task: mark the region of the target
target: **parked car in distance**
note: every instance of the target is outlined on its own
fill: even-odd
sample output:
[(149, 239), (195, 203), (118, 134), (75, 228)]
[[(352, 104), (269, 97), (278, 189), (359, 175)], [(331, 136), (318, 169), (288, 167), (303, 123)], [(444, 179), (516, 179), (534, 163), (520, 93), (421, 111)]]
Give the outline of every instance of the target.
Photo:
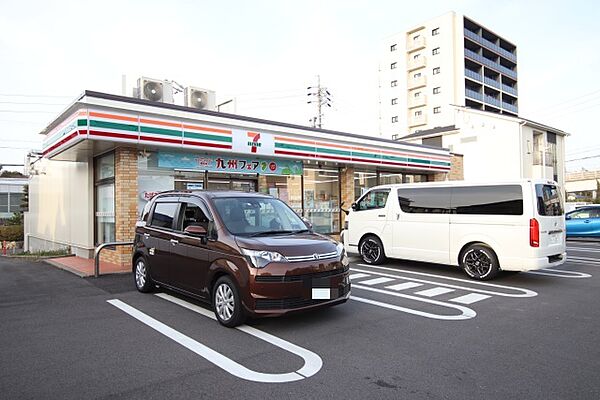
[(229, 327), (239, 325), (248, 317), (281, 315), (294, 311), (306, 310), (345, 303), (350, 296), (349, 262), (343, 245), (328, 237), (315, 233), (290, 207), (280, 200), (263, 194), (225, 191), (168, 192), (157, 195), (146, 205), (136, 228), (132, 265), (136, 288), (142, 292), (149, 292), (159, 285), (211, 303), (219, 323)]
[(559, 189), (555, 182), (543, 180), (521, 180), (509, 182), (471, 183), (463, 181), (388, 185), (373, 187), (355, 202), (347, 219), (347, 230), (343, 236), (346, 249), (349, 253), (359, 253), (366, 264), (381, 264), (388, 257), (460, 266), (470, 278), (481, 280), (492, 279), (500, 270), (515, 271), (526, 271), (561, 265), (566, 260), (565, 223), (562, 201)]
[(570, 212), (565, 215), (566, 221), (566, 227), (567, 237), (600, 237), (600, 205), (596, 206), (584, 206)]

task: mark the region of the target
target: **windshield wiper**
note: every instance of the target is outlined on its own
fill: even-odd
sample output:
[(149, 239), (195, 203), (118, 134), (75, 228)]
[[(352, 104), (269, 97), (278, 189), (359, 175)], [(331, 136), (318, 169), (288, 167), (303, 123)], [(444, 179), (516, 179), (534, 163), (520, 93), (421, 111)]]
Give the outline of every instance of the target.
[(298, 231), (288, 230), (272, 230), (268, 231), (256, 232), (249, 235), (250, 237), (261, 236), (277, 234), (286, 234), (295, 233)]

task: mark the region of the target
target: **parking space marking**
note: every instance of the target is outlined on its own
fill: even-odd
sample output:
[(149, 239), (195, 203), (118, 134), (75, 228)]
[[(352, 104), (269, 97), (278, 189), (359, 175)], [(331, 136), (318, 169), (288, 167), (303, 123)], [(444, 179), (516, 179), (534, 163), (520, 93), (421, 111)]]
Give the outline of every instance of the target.
[(433, 319), (444, 320), (463, 320), (470, 319), (476, 316), (476, 312), (470, 308), (436, 300), (398, 293), (372, 287), (353, 284), (353, 289), (361, 289), (374, 292), (408, 299), (435, 305), (445, 307), (452, 308), (461, 312), (457, 315), (444, 315), (431, 313), (427, 312), (378, 301), (352, 295), (350, 298), (357, 301), (377, 306)]
[(390, 282), (394, 280), (395, 279), (384, 277), (378, 277), (380, 278), (375, 278), (359, 282), (362, 285), (369, 285), (369, 286), (378, 284)]
[(375, 266), (371, 266), (363, 264), (358, 264), (359, 266), (378, 269), (400, 273), (404, 273), (441, 279), (467, 283), (474, 286), (480, 286), (514, 291), (519, 293), (509, 293), (491, 290), (444, 283), (416, 278), (408, 277), (380, 272), (363, 270), (355, 268), (351, 268), (352, 271), (411, 281), (423, 283), (474, 292), (505, 297), (515, 297), (519, 298), (526, 297), (533, 297), (537, 296), (537, 292), (527, 289), (510, 286), (470, 280), (458, 278), (448, 277), (441, 275), (411, 271), (386, 267)]
[(386, 289), (389, 289), (398, 291), (405, 290), (422, 286), (424, 285), (420, 283), (410, 282), (406, 282), (404, 283), (397, 284), (395, 285), (387, 286)]
[(467, 305), (472, 304), (476, 302), (490, 298), (492, 296), (475, 293), (471, 293), (466, 295), (465, 295), (451, 299), (450, 300), (450, 301), (462, 304), (466, 304)]
[(600, 260), (595, 258), (579, 257), (568, 256), (567, 258), (567, 262), (570, 262), (580, 264), (585, 264), (593, 266), (600, 265)]
[[(239, 378), (251, 381), (266, 383), (282, 383), (302, 380), (315, 374), (322, 368), (322, 360), (317, 354), (272, 335), (254, 328), (244, 325), (235, 328), (283, 349), (300, 357), (304, 360), (304, 366), (295, 372), (278, 374), (270, 373), (263, 373), (251, 370), (223, 355), (142, 312), (118, 299), (107, 300), (107, 302), (155, 330), (197, 354), (218, 367)], [(159, 293), (157, 296), (213, 319), (217, 319), (211, 312), (164, 293)]]
[(446, 288), (442, 287), (435, 287), (435, 288), (423, 290), (415, 293), (417, 295), (428, 297), (432, 297), (456, 291), (455, 290), (455, 289)]
[(550, 276), (554, 277), (567, 278), (574, 278), (578, 279), (583, 278), (589, 278), (593, 276), (589, 274), (573, 271), (560, 270), (554, 269), (542, 269), (534, 271), (528, 271), (528, 273), (532, 274)]
[(351, 274), (349, 277), (351, 280), (365, 278), (363, 277), (368, 277), (371, 275), (367, 274), (361, 273), (357, 273), (355, 274)]
[(596, 248), (580, 247), (571, 247), (567, 246), (567, 252), (570, 251), (581, 252), (585, 252), (600, 253), (600, 248)]

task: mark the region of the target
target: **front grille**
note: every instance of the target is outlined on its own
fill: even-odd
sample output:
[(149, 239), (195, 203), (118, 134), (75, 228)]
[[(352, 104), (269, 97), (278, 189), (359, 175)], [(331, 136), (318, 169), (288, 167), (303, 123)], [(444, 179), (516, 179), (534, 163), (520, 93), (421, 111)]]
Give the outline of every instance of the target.
[(334, 276), (345, 273), (345, 272), (349, 271), (349, 265), (341, 269), (337, 269), (321, 272), (308, 274), (294, 275), (259, 275), (255, 277), (255, 282), (299, 282), (308, 279), (322, 278)]
[[(255, 301), (255, 310), (283, 309), (295, 309), (324, 303), (336, 299), (326, 300), (322, 300), (306, 299), (298, 297), (293, 298), (279, 299), (259, 299)], [(347, 295), (350, 290), (350, 284), (340, 287), (337, 299), (341, 298)]]
[(338, 255), (336, 251), (333, 252), (318, 254), (307, 255), (303, 256), (286, 256), (286, 259), (290, 262), (298, 262), (309, 261), (322, 260), (337, 257)]

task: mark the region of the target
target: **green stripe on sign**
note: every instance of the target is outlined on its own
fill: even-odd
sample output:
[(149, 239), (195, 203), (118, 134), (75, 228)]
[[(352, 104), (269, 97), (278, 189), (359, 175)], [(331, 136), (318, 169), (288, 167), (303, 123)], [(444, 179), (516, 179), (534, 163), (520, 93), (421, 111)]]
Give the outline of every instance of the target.
[(301, 150), (305, 151), (314, 152), (316, 151), (315, 147), (304, 146), (300, 145), (295, 145), (284, 143), (275, 142), (275, 146), (276, 148), (280, 148), (297, 150)]
[(182, 135), (182, 131), (180, 130), (175, 130), (160, 128), (153, 127), (141, 126), (141, 132), (172, 136), (177, 137), (181, 137)]
[(351, 156), (351, 152), (349, 151), (338, 150), (334, 149), (326, 148), (317, 148), (317, 152), (320, 153), (326, 153), (331, 154), (344, 155)]
[(186, 138), (197, 139), (213, 141), (227, 142), (231, 143), (232, 141), (232, 137), (228, 136), (227, 137), (223, 136), (204, 134), (193, 132), (184, 131), (184, 137)]
[(448, 162), (438, 161), (431, 161), (432, 166), (433, 165), (445, 166), (449, 166), (452, 165)]
[(87, 124), (87, 119), (78, 119), (77, 124), (79, 126), (86, 126)]
[(430, 160), (417, 159), (413, 158), (409, 158), (408, 161), (409, 162), (411, 163), (426, 164), (428, 165), (432, 163), (431, 162)]
[(352, 155), (353, 156), (367, 158), (371, 158), (380, 159), (382, 155), (370, 153), (354, 152), (353, 150)]
[(401, 157), (386, 155), (382, 155), (382, 159), (387, 160), (402, 162), (406, 162), (409, 160), (405, 157)]
[(137, 131), (138, 129), (136, 125), (134, 125), (118, 123), (103, 121), (94, 120), (90, 120), (90, 127), (96, 127), (112, 129), (119, 130), (133, 131)]

